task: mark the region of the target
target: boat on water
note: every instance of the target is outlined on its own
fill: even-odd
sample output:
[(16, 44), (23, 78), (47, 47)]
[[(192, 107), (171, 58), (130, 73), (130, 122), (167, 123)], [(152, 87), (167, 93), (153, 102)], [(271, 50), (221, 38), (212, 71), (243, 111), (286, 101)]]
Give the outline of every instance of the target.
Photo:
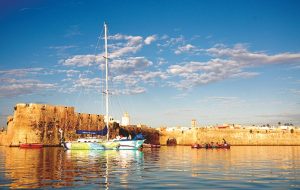
[(143, 144), (145, 140), (143, 135), (140, 133), (141, 134), (137, 134), (133, 139), (129, 139), (125, 137), (121, 138), (116, 138), (111, 141), (116, 142), (120, 143), (119, 151), (120, 150), (136, 150), (140, 148)]
[(22, 148), (31, 148), (29, 149), (36, 148), (42, 148), (43, 146), (43, 144), (39, 143), (21, 143), (19, 147)]
[(201, 149), (199, 148), (212, 149), (230, 149), (230, 144), (225, 143), (221, 144), (202, 144), (204, 145), (199, 144), (195, 143), (197, 144), (193, 144), (192, 143), (191, 148)]
[[(62, 143), (63, 145), (66, 149), (75, 150), (115, 150), (119, 148), (120, 144), (120, 143), (107, 140), (103, 139), (104, 138), (99, 138), (92, 136), (93, 137), (78, 138), (77, 141), (64, 142)], [(83, 130), (76, 130), (76, 134), (78, 134), (83, 135), (81, 134), (88, 135), (95, 135), (104, 136), (108, 135), (108, 129), (106, 125), (105, 128), (102, 130), (95, 131)]]
[(78, 141), (68, 142), (63, 142), (63, 144), (66, 149), (77, 150), (117, 150), (115, 149), (124, 150), (135, 150), (140, 148), (144, 142), (145, 140), (143, 137), (136, 135), (136, 137), (132, 139), (119, 139), (117, 138), (113, 139), (109, 139), (109, 107), (108, 102), (109, 102), (108, 79), (108, 63), (109, 57), (108, 59), (107, 36), (107, 26), (104, 22), (104, 33), (105, 53), (104, 57), (105, 61), (105, 71), (106, 76), (105, 83), (106, 85), (104, 93), (105, 93), (106, 107), (106, 125), (104, 129), (100, 131), (86, 131), (82, 130), (80, 131), (76, 131), (77, 134), (103, 135), (105, 134), (106, 136), (106, 140), (104, 139), (92, 137), (86, 138), (80, 138), (76, 140)]
[(27, 140), (27, 134), (25, 138), (26, 142), (25, 143), (21, 143), (20, 141), (19, 147), (22, 148), (34, 149), (35, 148), (42, 148), (43, 146), (43, 144), (41, 143), (28, 143)]

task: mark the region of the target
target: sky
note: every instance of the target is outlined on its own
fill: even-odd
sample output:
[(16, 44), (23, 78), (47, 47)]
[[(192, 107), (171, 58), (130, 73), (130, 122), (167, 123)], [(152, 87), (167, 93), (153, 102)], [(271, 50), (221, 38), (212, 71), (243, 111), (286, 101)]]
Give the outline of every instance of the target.
[(217, 0), (204, 1), (192, 0), (179, 1), (173, 0), (146, 0), (64, 1), (13, 0), (0, 2), (0, 125), (5, 126), (7, 116), (12, 115), (14, 106), (18, 103), (36, 103), (57, 105), (74, 106), (77, 112), (99, 114), (105, 114), (105, 106), (103, 94), (105, 74), (104, 45), (104, 21), (108, 26), (109, 80), (110, 103), (109, 112), (118, 121), (125, 112), (129, 113), (132, 124), (145, 124), (151, 127), (160, 127), (191, 126), (191, 119), (196, 119), (199, 125), (220, 125), (224, 123), (247, 124), (263, 124), (292, 123), (300, 126), (300, 2), (287, 0), (276, 1), (234, 0), (221, 1)]

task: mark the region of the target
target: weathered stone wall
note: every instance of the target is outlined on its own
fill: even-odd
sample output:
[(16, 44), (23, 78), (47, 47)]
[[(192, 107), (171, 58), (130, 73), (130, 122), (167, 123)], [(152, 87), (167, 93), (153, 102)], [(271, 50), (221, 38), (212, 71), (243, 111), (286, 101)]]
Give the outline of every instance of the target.
[[(59, 130), (60, 128), (63, 132), (65, 140), (74, 140), (81, 136), (76, 134), (76, 130), (99, 130), (103, 129), (105, 125), (103, 115), (79, 113), (74, 111), (74, 107), (56, 106), (40, 104), (16, 104), (14, 115), (8, 117), (7, 127), (7, 131), (0, 132), (0, 145), (13, 146), (18, 146), (20, 142), (23, 143), (27, 141), (29, 143), (42, 143), (51, 146), (60, 144), (60, 135)], [(232, 145), (300, 145), (300, 129), (295, 129), (292, 134), (290, 130), (258, 130), (252, 129), (252, 133), (249, 129), (228, 129), (206, 128), (194, 128), (190, 130), (184, 131), (177, 130), (173, 131), (168, 131), (165, 129), (158, 130), (145, 126), (130, 125), (132, 126), (122, 127), (121, 128), (128, 131), (132, 136), (141, 132), (146, 138), (146, 143), (165, 145), (168, 139), (175, 138), (178, 145), (190, 145), (195, 143), (222, 142), (223, 138)], [(110, 126), (110, 138), (113, 138), (119, 134), (120, 126), (114, 124), (113, 126)]]
[(251, 133), (249, 129), (226, 129), (204, 128), (197, 129), (193, 129), (185, 131), (172, 131), (160, 130), (160, 144), (165, 145), (168, 139), (175, 138), (178, 145), (190, 145), (196, 143), (200, 144), (214, 142), (214, 143), (219, 142), (219, 143), (223, 142), (223, 138), (232, 145), (300, 145), (300, 129), (294, 129), (293, 133), (289, 130), (284, 131), (279, 129), (277, 130), (258, 130), (252, 129)]
[[(100, 130), (104, 128), (105, 124), (103, 115), (81, 113), (77, 113), (74, 111), (74, 107), (56, 106), (41, 104), (16, 104), (13, 116), (8, 117), (7, 130), (8, 131), (0, 132), (0, 145), (13, 146), (17, 146), (21, 143), (25, 143), (26, 141), (29, 143), (42, 143), (47, 146), (47, 145), (52, 146), (59, 145), (61, 137), (59, 131), (61, 128), (65, 140), (74, 140), (85, 135), (77, 135), (75, 130)], [(148, 137), (148, 143), (159, 144), (159, 133), (154, 129), (144, 126), (142, 127), (130, 126), (126, 128), (133, 134), (141, 132)], [(118, 134), (117, 128), (110, 126), (110, 138), (114, 138)]]

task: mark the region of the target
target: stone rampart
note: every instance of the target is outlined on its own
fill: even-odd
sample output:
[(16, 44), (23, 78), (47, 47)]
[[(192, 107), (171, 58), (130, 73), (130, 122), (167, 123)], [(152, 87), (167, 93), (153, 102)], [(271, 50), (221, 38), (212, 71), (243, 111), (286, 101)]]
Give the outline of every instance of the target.
[[(67, 141), (76, 139), (81, 136), (76, 134), (76, 130), (100, 130), (104, 128), (105, 124), (103, 115), (80, 113), (75, 112), (73, 107), (57, 106), (42, 104), (21, 104), (16, 104), (13, 116), (8, 116), (7, 126), (7, 130), (3, 132), (0, 132), (0, 145), (11, 146), (17, 146), (21, 143), (42, 143), (47, 146), (54, 146), (59, 145), (61, 138), (60, 130), (63, 131), (63, 136)], [(141, 132), (147, 136), (153, 137), (153, 142), (150, 138), (148, 141), (152, 143), (159, 143), (159, 133), (155, 130), (148, 127), (143, 127), (139, 128), (135, 127), (128, 127), (130, 133), (135, 132)], [(111, 130), (110, 137), (112, 138), (117, 135), (116, 130), (117, 128), (110, 126)]]
[(228, 129), (206, 128), (196, 128), (188, 130), (182, 131), (180, 130), (168, 131), (164, 129), (160, 130), (160, 144), (165, 145), (168, 139), (172, 139), (175, 138), (178, 145), (190, 145), (196, 143), (202, 144), (204, 143), (217, 142), (222, 143), (224, 139), (232, 145), (300, 145), (300, 129), (286, 130), (277, 129), (273, 130), (247, 129)]

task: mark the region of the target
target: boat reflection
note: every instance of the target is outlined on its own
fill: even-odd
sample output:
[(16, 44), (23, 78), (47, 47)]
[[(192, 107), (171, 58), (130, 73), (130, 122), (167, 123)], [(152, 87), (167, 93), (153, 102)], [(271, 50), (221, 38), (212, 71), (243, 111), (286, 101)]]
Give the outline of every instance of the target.
[[(95, 178), (95, 184), (100, 184), (104, 185), (107, 190), (110, 184), (110, 178), (114, 179), (119, 178), (121, 188), (127, 188), (128, 179), (130, 176), (131, 171), (137, 172), (141, 172), (141, 164), (144, 158), (144, 153), (139, 150), (108, 150), (104, 151), (80, 150), (66, 150), (67, 157), (66, 161), (74, 164), (75, 166), (74, 170), (80, 170), (80, 178), (84, 179), (85, 178)], [(131, 169), (134, 168), (134, 170)]]
[(64, 151), (64, 149), (60, 148), (27, 149), (25, 149), (0, 147), (0, 154), (3, 160), (5, 170), (0, 173), (4, 173), (6, 181), (1, 183), (0, 182), (0, 187), (21, 188), (39, 188), (44, 187), (48, 188), (71, 187), (76, 187), (95, 186), (108, 189), (110, 184), (110, 178), (118, 178), (126, 184), (127, 179), (130, 175), (128, 171), (132, 167), (139, 171), (139, 166), (143, 162), (144, 156), (143, 152), (138, 150), (120, 151), (111, 150), (105, 151), (81, 150)]

